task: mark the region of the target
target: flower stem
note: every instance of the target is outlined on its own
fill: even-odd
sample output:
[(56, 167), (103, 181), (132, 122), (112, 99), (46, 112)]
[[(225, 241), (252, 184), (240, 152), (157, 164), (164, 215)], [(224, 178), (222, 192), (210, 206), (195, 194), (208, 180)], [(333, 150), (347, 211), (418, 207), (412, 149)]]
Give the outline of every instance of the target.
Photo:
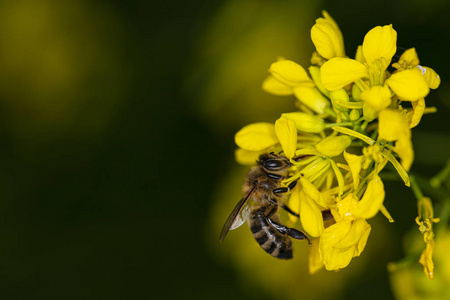
[(424, 196), (421, 190), (419, 185), (418, 184), (414, 175), (411, 175), (409, 176), (410, 180), (410, 185), (413, 192), (415, 196), (418, 201), (424, 197)]

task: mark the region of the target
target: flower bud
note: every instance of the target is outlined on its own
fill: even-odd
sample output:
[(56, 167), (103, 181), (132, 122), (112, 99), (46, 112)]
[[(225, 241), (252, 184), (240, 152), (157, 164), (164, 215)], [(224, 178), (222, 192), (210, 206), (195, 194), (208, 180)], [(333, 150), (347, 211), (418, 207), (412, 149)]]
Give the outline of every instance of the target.
[(361, 90), (355, 83), (352, 87), (352, 97), (354, 101), (359, 101), (361, 100), (360, 96), (361, 92)]
[(310, 109), (319, 114), (323, 114), (326, 108), (330, 106), (328, 99), (321, 94), (317, 88), (303, 85), (301, 86), (293, 87), (293, 91), (296, 98)]
[(359, 119), (361, 115), (360, 110), (356, 109), (355, 109), (351, 110), (351, 111), (349, 115), (349, 119), (352, 121), (355, 121)]
[(295, 124), (298, 130), (305, 132), (312, 133), (318, 133), (322, 132), (325, 128), (325, 122), (321, 119), (315, 116), (306, 113), (300, 112), (293, 112), (291, 113), (286, 113), (282, 114), (282, 117), (286, 118), (286, 119), (294, 121)]
[(341, 136), (336, 136), (328, 137), (319, 142), (316, 146), (315, 145), (317, 151), (318, 151), (322, 154), (328, 157), (332, 157), (340, 155), (351, 143), (351, 139), (349, 136), (343, 135)]
[(342, 88), (331, 92), (330, 93), (330, 98), (332, 102), (334, 108), (339, 111), (344, 112), (348, 111), (349, 109), (340, 105), (336, 103), (336, 101), (343, 102), (349, 102), (349, 97), (345, 89)]
[(363, 108), (363, 115), (365, 120), (369, 122), (373, 121), (377, 116), (378, 115), (377, 111), (376, 111), (372, 108), (366, 103), (364, 103)]

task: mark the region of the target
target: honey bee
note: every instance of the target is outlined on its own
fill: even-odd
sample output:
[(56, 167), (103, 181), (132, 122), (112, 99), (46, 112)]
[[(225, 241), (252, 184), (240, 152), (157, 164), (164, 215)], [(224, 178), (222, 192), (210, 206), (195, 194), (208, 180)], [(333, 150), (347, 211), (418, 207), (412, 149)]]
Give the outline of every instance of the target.
[(229, 231), (237, 228), (247, 221), (251, 231), (255, 239), (261, 247), (261, 248), (274, 257), (281, 259), (289, 259), (293, 258), (291, 237), (300, 240), (307, 240), (311, 246), (310, 240), (304, 232), (281, 224), (277, 211), (280, 206), (289, 213), (298, 216), (297, 214), (284, 204), (284, 194), (295, 187), (297, 181), (292, 182), (288, 187), (280, 187), (281, 182), (287, 175), (287, 171), (291, 165), (290, 161), (286, 157), (272, 153), (268, 154), (262, 154), (257, 161), (258, 165), (252, 168), (246, 177), (243, 188), (243, 192), (244, 198), (240, 200), (228, 218), (223, 227), (220, 236), (221, 243)]

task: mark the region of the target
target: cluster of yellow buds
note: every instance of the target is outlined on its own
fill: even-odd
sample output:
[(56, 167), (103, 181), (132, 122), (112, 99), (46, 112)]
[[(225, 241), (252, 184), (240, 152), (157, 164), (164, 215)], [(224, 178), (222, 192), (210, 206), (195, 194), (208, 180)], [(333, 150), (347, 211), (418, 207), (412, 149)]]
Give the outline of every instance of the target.
[[(432, 68), (421, 66), (414, 47), (404, 51), (396, 62), (391, 64), (393, 58), (397, 51), (397, 33), (391, 25), (375, 27), (367, 33), (361, 46), (357, 49), (355, 59), (346, 57), (342, 33), (334, 20), (324, 11), (311, 30), (311, 37), (316, 49), (312, 56), (309, 73), (297, 63), (281, 58), (270, 66), (269, 75), (262, 86), (265, 91), (275, 95), (285, 96), (294, 95), (297, 111), (282, 114), (275, 124), (264, 122), (247, 125), (236, 134), (235, 141), (239, 147), (236, 151), (236, 161), (248, 165), (254, 164), (260, 154), (272, 152), (283, 153), (292, 163), (288, 178), (282, 182), (287, 186), (294, 181), (299, 182), (290, 194), (288, 206), (299, 214), (302, 227), (313, 239), (310, 255), (310, 272), (313, 273), (324, 266), (328, 270), (337, 270), (345, 267), (364, 250), (371, 228), (366, 220), (375, 216), (379, 211), (392, 222), (392, 218), (383, 204), (385, 197), (384, 185), (379, 175), (388, 162), (394, 166), (405, 185), (410, 186), (408, 172), (415, 158), (411, 140), (411, 128), (418, 125), (424, 113), (434, 112), (434, 108), (425, 106), (425, 98), (430, 90), (439, 87), (440, 78)], [(323, 211), (331, 211), (334, 221), (330, 223), (323, 220)], [(427, 241), (427, 247), (432, 246), (432, 241)], [(294, 216), (291, 221), (299, 221)]]

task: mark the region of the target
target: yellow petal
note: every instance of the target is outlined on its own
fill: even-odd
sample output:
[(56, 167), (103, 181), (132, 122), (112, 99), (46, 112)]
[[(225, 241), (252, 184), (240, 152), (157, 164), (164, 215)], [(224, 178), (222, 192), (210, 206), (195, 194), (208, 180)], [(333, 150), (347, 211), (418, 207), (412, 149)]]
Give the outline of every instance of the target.
[(303, 191), (301, 191), (299, 196), (300, 198), (300, 218), (303, 229), (313, 237), (319, 237), (322, 233), (324, 229), (323, 220), (322, 214), (316, 203)]
[[(342, 251), (353, 250), (352, 252), (353, 256), (359, 256), (363, 250), (367, 240), (368, 234), (368, 230), (370, 233), (370, 225), (363, 219), (359, 219), (352, 223), (351, 229), (348, 232), (346, 236), (333, 246), (334, 248)], [(365, 238), (364, 244), (361, 249), (359, 246), (360, 242), (362, 238)]]
[(364, 56), (369, 66), (373, 64), (375, 60), (379, 59), (383, 59), (383, 66), (385, 70), (388, 67), (394, 54), (395, 54), (396, 50), (397, 33), (392, 27), (392, 25), (382, 26), (378, 26), (370, 30), (365, 36), (362, 48)]
[(343, 87), (364, 77), (367, 77), (367, 67), (361, 63), (355, 60), (346, 58), (332, 58), (324, 64), (321, 68), (321, 74), (323, 86), (327, 89), (331, 91), (339, 89)]
[(393, 224), (394, 220), (390, 214), (389, 212), (383, 204), (380, 208), (380, 210), (385, 217), (386, 217), (391, 224), (392, 222)]
[(355, 60), (356, 60), (361, 63), (364, 64), (366, 63), (366, 61), (363, 54), (362, 45), (359, 45), (357, 48), (357, 50), (355, 56)]
[(267, 92), (274, 95), (285, 96), (294, 94), (293, 93), (292, 88), (274, 78), (274, 77), (270, 75), (263, 81), (262, 85), (262, 89)]
[(278, 139), (281, 144), (285, 156), (290, 160), (294, 155), (296, 150), (297, 144), (297, 129), (294, 122), (283, 117), (280, 117), (275, 123), (275, 131)]
[(336, 207), (339, 214), (342, 219), (348, 221), (352, 221), (356, 218), (352, 215), (353, 206), (354, 208), (358, 202), (358, 200), (354, 194), (349, 194), (349, 195), (344, 198), (344, 199), (337, 201)]
[(322, 140), (315, 146), (317, 150), (318, 151), (322, 154), (329, 157), (332, 157), (340, 155), (351, 143), (351, 139), (349, 136), (343, 135), (341, 136), (330, 136)]
[(239, 148), (235, 150), (235, 159), (239, 164), (251, 166), (249, 165), (255, 165), (255, 164), (259, 157), (262, 153), (261, 151), (251, 151)]
[(359, 241), (357, 245), (354, 249), (354, 253), (353, 256), (355, 257), (360, 255), (364, 249), (371, 231), (371, 226), (363, 219), (359, 219), (353, 223), (353, 225), (356, 229), (356, 227), (360, 227), (359, 231), (360, 230), (363, 232)]
[(273, 75), (273, 77), (282, 83), (288, 86), (293, 87), (300, 85), (305, 85), (314, 86), (312, 81), (307, 74), (304, 68), (298, 64), (292, 61), (288, 60), (284, 60), (273, 63), (268, 71)]
[(311, 246), (310, 248), (308, 270), (311, 275), (316, 273), (321, 269), (323, 268), (324, 264), (323, 265), (320, 255), (319, 248), (320, 238), (316, 238), (311, 240)]
[(294, 112), (290, 113), (285, 113), (281, 116), (289, 120), (293, 121), (297, 129), (304, 132), (315, 133), (319, 133), (324, 131), (325, 125), (324, 120), (315, 116), (306, 113), (300, 112)]
[(354, 189), (356, 190), (359, 184), (359, 174), (361, 169), (362, 163), (364, 156), (360, 156), (348, 153), (349, 152), (344, 151), (344, 157), (350, 169), (352, 176), (354, 185)]
[(440, 84), (441, 80), (440, 77), (432, 68), (428, 67), (421, 66), (417, 66), (421, 71), (423, 76), (424, 76), (429, 88), (434, 89), (438, 88)]
[(369, 89), (363, 91), (360, 96), (363, 101), (374, 110), (378, 112), (386, 108), (390, 105), (391, 101), (391, 93), (388, 87), (386, 86), (373, 86)]
[(246, 150), (255, 151), (260, 151), (268, 148), (277, 144), (278, 143), (278, 139), (276, 135), (274, 125), (271, 123), (261, 122), (259, 123), (253, 123), (246, 126), (236, 133), (235, 138), (235, 143), (241, 148)]
[(320, 70), (320, 68), (316, 66), (310, 66), (308, 69), (311, 76), (316, 86), (320, 91), (323, 94), (328, 97), (329, 97), (329, 91), (323, 87)]
[(325, 112), (325, 108), (329, 107), (330, 103), (317, 88), (305, 85), (301, 85), (293, 88), (293, 91), (296, 98), (310, 109), (319, 114), (323, 114)]
[(330, 15), (324, 11), (323, 13), (324, 17), (317, 19), (315, 24), (311, 30), (311, 38), (316, 48), (316, 51), (324, 58), (328, 60), (334, 57), (344, 57), (345, 53), (342, 34), (336, 22), (332, 19)]
[(380, 112), (378, 117), (379, 121), (379, 135), (378, 139), (380, 140), (393, 141), (397, 140), (402, 137), (406, 137), (410, 138), (410, 132), (409, 125), (406, 120), (398, 110), (387, 109)]
[(328, 207), (326, 202), (325, 202), (324, 198), (319, 190), (308, 180), (304, 177), (300, 177), (300, 182), (302, 186), (304, 192), (319, 205), (324, 208)]
[(416, 101), (421, 98), (424, 98), (429, 92), (429, 88), (427, 83), (421, 72), (418, 68), (415, 68), (402, 71), (392, 74), (392, 76), (386, 80), (386, 84), (390, 87), (399, 98), (400, 100), (411, 101)]
[(434, 250), (434, 240), (431, 240), (430, 242), (426, 244), (426, 248), (423, 251), (420, 257), (419, 262), (423, 267), (424, 271), (428, 278), (429, 279), (433, 279), (434, 277), (434, 263), (432, 259)]
[(319, 247), (319, 251), (323, 262), (327, 270), (337, 270), (346, 267), (350, 262), (353, 256), (353, 252), (352, 249), (346, 251), (342, 251), (333, 247), (342, 240), (348, 233), (351, 229), (351, 222), (337, 222), (324, 230), (322, 235), (320, 239)]
[(385, 196), (385, 192), (383, 183), (379, 176), (375, 175), (371, 181), (369, 182), (363, 197), (352, 209), (352, 213), (356, 218), (369, 219), (373, 217), (377, 214), (381, 207), (383, 203)]
[(399, 62), (400, 64), (404, 63), (408, 66), (415, 66), (419, 65), (420, 62), (416, 51), (415, 48), (411, 48), (406, 50), (405, 50), (401, 56), (400, 55)]
[(410, 124), (410, 128), (413, 128), (418, 125), (424, 113), (425, 107), (426, 107), (424, 98), (422, 98), (417, 101), (413, 102), (412, 103), (413, 111), (412, 109)]
[(412, 143), (410, 138), (403, 137), (399, 139), (398, 139), (395, 145), (394, 150), (399, 156), (401, 160), (401, 164), (406, 171), (409, 171), (414, 159), (414, 153)]

